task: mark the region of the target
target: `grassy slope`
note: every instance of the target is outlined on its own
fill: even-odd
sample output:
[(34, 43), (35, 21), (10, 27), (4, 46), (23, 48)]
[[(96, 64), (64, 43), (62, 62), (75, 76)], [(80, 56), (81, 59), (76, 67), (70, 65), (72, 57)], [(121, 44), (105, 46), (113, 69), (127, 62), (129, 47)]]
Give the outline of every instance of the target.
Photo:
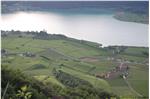
[[(109, 54), (106, 51), (99, 49), (94, 48), (87, 45), (71, 41), (65, 40), (33, 40), (30, 38), (24, 38), (9, 37), (5, 38), (2, 38), (2, 48), (7, 49), (8, 51), (16, 53), (21, 52), (31, 52), (36, 53), (37, 56), (33, 58), (28, 57), (24, 57), (16, 55), (17, 56), (11, 56), (4, 58), (2, 58), (2, 64), (9, 65), (11, 64), (10, 68), (16, 69), (20, 69), (25, 73), (29, 75), (31, 75), (38, 79), (42, 81), (45, 77), (49, 76), (50, 77), (44, 81), (48, 81), (53, 82), (61, 86), (65, 86), (55, 79), (51, 72), (54, 67), (60, 69), (64, 70), (63, 71), (80, 78), (88, 81), (96, 87), (103, 88), (108, 91), (110, 91), (114, 92), (119, 95), (136, 95), (130, 91), (128, 87), (125, 83), (121, 78), (117, 78), (113, 80), (108, 80), (108, 81), (101, 79), (97, 79), (89, 73), (88, 72), (92, 67), (96, 67), (96, 69), (92, 72), (96, 73), (109, 71), (117, 65), (115, 62), (106, 60), (105, 58), (107, 58)], [(147, 86), (147, 78), (143, 79), (141, 79), (137, 78), (137, 75), (141, 75), (141, 78), (145, 77), (144, 76), (148, 77), (148, 70), (143, 72), (139, 70), (134, 69), (134, 67), (137, 68), (142, 65), (138, 65), (140, 66), (133, 66), (133, 68), (131, 68), (131, 77), (129, 77), (129, 81), (134, 88), (142, 94), (147, 96), (148, 95)], [(137, 47), (137, 51), (133, 51), (136, 49), (127, 49), (125, 53), (125, 54), (120, 55), (120, 57), (125, 57), (128, 59), (140, 60), (141, 62), (141, 59), (145, 60), (145, 57), (130, 56), (126, 53), (129, 53), (143, 51), (143, 49), (138, 49)], [(79, 58), (81, 57), (85, 57), (88, 56), (101, 56), (101, 57), (98, 61), (94, 62), (80, 61)], [(36, 64), (41, 64), (45, 66), (46, 66), (46, 68), (40, 69), (35, 69), (31, 70), (30, 68)], [(42, 55), (48, 58), (49, 60), (42, 58), (44, 57), (39, 57)], [(138, 81), (139, 83), (135, 82)], [(63, 66), (60, 65), (63, 64)]]
[(142, 65), (137, 65), (131, 64), (130, 76), (129, 76), (128, 80), (131, 84), (134, 89), (139, 93), (144, 96), (148, 96), (148, 66)]
[[(61, 63), (66, 64), (69, 66), (70, 66), (74, 65), (73, 69), (74, 68), (76, 69), (79, 68), (81, 66), (80, 70), (82, 71), (86, 71), (85, 68), (87, 69), (90, 68), (90, 64), (89, 66), (88, 64), (83, 62), (79, 63), (69, 59), (71, 58), (69, 57), (74, 56), (73, 59), (76, 59), (76, 57), (86, 56), (97, 55), (105, 53), (104, 51), (92, 50), (92, 47), (75, 43), (73, 45), (73, 41), (71, 44), (69, 41), (61, 40), (49, 40), (51, 41), (45, 40), (33, 40), (30, 38), (13, 38), (7, 37), (9, 38), (2, 38), (2, 48), (10, 50), (14, 53), (23, 52), (33, 52), (38, 54), (39, 55), (44, 55), (49, 58), (51, 59), (53, 59), (48, 61), (43, 59), (40, 57), (31, 58), (29, 57), (24, 57), (16, 55), (17, 56), (9, 56), (9, 57), (11, 61), (11, 67), (14, 69), (20, 69), (24, 71), (27, 74), (35, 76), (46, 75), (51, 75), (52, 68), (57, 66), (58, 67)], [(46, 68), (41, 69), (29, 70), (27, 70), (35, 64), (42, 64), (48, 67), (48, 68), (44, 69)], [(54, 55), (50, 55), (51, 51), (47, 51), (47, 48), (50, 48), (56, 51), (52, 54)], [(101, 84), (103, 84), (103, 80), (101, 80), (97, 81)], [(8, 57), (7, 58), (3, 58), (3, 62), (4, 60), (8, 61), (9, 60)], [(4, 62), (2, 63), (9, 65), (10, 65), (10, 63)], [(66, 59), (67, 57), (68, 61), (64, 61), (63, 58)], [(26, 43), (26, 42), (30, 40), (30, 43)], [(75, 71), (73, 71), (77, 74), (79, 72)], [(89, 78), (83, 78), (86, 80)], [(19, 47), (19, 49), (15, 48), (18, 47)], [(75, 63), (76, 63), (76, 67), (75, 68)], [(68, 71), (67, 69), (64, 71)], [(61, 59), (57, 58), (60, 57)], [(24, 46), (21, 45), (24, 44)], [(95, 77), (92, 78), (95, 79)], [(48, 53), (45, 53), (46, 52)], [(57, 56), (54, 56), (55, 55)], [(100, 87), (101, 89), (101, 86)]]

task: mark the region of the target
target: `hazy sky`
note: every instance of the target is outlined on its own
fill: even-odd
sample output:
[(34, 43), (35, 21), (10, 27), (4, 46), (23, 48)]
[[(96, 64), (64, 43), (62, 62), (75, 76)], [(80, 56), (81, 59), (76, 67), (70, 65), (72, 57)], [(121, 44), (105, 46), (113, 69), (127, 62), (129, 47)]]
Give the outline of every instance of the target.
[(148, 0), (0, 0), (3, 1), (150, 1)]

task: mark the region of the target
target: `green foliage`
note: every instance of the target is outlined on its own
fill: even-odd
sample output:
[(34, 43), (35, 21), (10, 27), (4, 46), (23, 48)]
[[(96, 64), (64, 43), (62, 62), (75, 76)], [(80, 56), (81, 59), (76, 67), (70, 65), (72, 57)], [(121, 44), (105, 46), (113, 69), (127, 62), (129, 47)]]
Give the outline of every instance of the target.
[(141, 47), (127, 47), (129, 48), (125, 49), (124, 53), (121, 54), (123, 54), (132, 56), (143, 57), (148, 57), (149, 53), (149, 48)]
[(143, 53), (142, 51), (143, 55), (145, 55), (147, 58), (149, 56), (149, 52), (143, 51)]
[(19, 98), (28, 99), (31, 99), (32, 93), (33, 92), (28, 92), (27, 89), (28, 91), (27, 85), (25, 85), (21, 87), (21, 89), (16, 92), (19, 92), (15, 95)]
[(47, 68), (45, 65), (41, 64), (36, 64), (34, 65), (29, 68), (30, 70), (39, 69), (43, 69)]
[[(53, 84), (49, 82), (48, 82), (44, 84), (40, 82), (39, 82), (32, 78), (32, 79), (26, 76), (19, 71), (17, 71), (11, 70), (6, 67), (2, 66), (2, 95), (4, 91), (3, 89), (5, 88), (6, 84), (5, 82), (9, 81), (10, 83), (10, 87), (9, 85), (8, 90), (6, 93), (5, 98), (7, 99), (11, 98), (12, 99), (47, 99), (59, 97), (67, 99), (98, 99), (103, 99), (113, 97), (117, 97), (116, 95), (106, 92), (100, 89), (97, 89), (88, 84), (84, 83), (84, 85), (82, 80), (81, 83), (81, 84), (76, 87), (72, 88), (70, 87), (63, 89), (63, 88)], [(63, 74), (66, 78), (68, 76), (67, 74)], [(79, 79), (75, 78), (75, 80), (79, 80), (80, 81)], [(54, 69), (53, 73), (55, 71)], [(60, 73), (62, 74), (62, 72)], [(71, 77), (73, 77), (72, 75)]]
[(117, 98), (115, 99), (120, 98), (115, 95), (111, 93), (106, 92), (101, 89), (96, 89), (96, 88), (85, 85), (80, 85), (82, 86), (79, 86), (75, 88), (73, 89), (75, 90), (70, 90), (66, 92), (71, 96), (71, 99), (111, 99), (109, 98), (114, 97)]
[(53, 72), (53, 73), (58, 80), (63, 84), (70, 87), (76, 87), (80, 85), (84, 85), (93, 86), (88, 82), (79, 78), (73, 76), (69, 74), (62, 71), (63, 70), (58, 70), (54, 69)]

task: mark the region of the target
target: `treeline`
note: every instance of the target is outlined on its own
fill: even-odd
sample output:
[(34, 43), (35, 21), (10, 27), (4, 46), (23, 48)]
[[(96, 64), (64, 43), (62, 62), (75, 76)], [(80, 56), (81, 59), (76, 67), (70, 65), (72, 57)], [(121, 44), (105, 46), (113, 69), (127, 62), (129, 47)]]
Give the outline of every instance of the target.
[(116, 54), (119, 54), (125, 51), (128, 47), (126, 46), (107, 46), (109, 47), (104, 47), (105, 50), (110, 51), (115, 51), (112, 53)]
[[(118, 13), (114, 15), (114, 18), (119, 20), (122, 21), (134, 22), (138, 23), (149, 24), (149, 16), (147, 12), (146, 14), (144, 13), (145, 14), (138, 12), (132, 12), (129, 11), (125, 12), (120, 12), (118, 15)], [(121, 13), (121, 14), (120, 15), (120, 13)]]
[(66, 86), (73, 87), (73, 88), (81, 85), (86, 85), (90, 87), (92, 87), (92, 85), (88, 82), (79, 78), (76, 77), (64, 72), (61, 70), (56, 70), (54, 67), (53, 72), (54, 75), (57, 79), (58, 80), (63, 84)]
[(2, 29), (1, 34), (1, 36), (4, 37), (11, 36), (9, 35), (13, 36), (17, 36), (21, 38), (24, 37), (33, 37), (31, 38), (36, 39), (49, 40), (54, 39), (64, 39), (68, 38), (64, 35), (60, 34), (48, 34), (45, 30), (41, 31), (37, 32), (39, 31), (13, 31), (15, 30), (7, 31), (3, 31)]
[[(18, 96), (20, 88), (24, 86), (28, 86), (27, 90), (22, 94), (24, 94), (28, 92), (32, 93), (31, 94), (31, 98), (28, 99), (49, 99), (46, 97), (50, 97), (55, 93), (51, 93), (52, 89), (53, 88), (48, 88), (49, 87), (45, 86), (40, 82), (36, 81), (31, 78), (29, 78), (22, 74), (21, 71), (17, 70), (11, 70), (7, 68), (9, 67), (3, 66), (2, 65), (1, 72), (1, 93), (2, 99), (26, 99), (23, 97), (25, 97), (24, 95), (20, 96)], [(47, 88), (49, 91), (46, 91)]]
[[(148, 47), (142, 47), (128, 46), (107, 46), (109, 47), (104, 47), (104, 49), (110, 52), (114, 52), (112, 53), (116, 55), (119, 54), (132, 56), (143, 57), (148, 57), (149, 56)], [(125, 51), (129, 49), (128, 48), (132, 48), (137, 48), (137, 49), (140, 48), (147, 49), (147, 51), (142, 51), (138, 53), (135, 53), (130, 52), (132, 53), (130, 53)], [(136, 49), (135, 50), (135, 52), (136, 52)]]
[(49, 82), (44, 84), (43, 83), (38, 81), (33, 78), (31, 78), (21, 73), (21, 71), (17, 70), (12, 70), (5, 66), (2, 66), (1, 71), (2, 75), (1, 82), (1, 98), (4, 99), (110, 99), (111, 97), (115, 97), (119, 98), (116, 95), (106, 92), (100, 89), (97, 89), (93, 87), (90, 86), (92, 85), (83, 84), (85, 85), (80, 85), (76, 87), (72, 88), (71, 87), (67, 87), (63, 88), (57, 85), (55, 85)]
[(33, 37), (33, 39), (42, 39), (46, 40), (51, 39), (63, 39), (68, 38), (66, 36), (59, 34), (49, 34), (45, 31), (40, 31), (40, 32), (35, 34)]
[[(109, 93), (101, 89), (94, 88), (93, 85), (92, 85), (87, 81), (81, 79), (73, 76), (69, 74), (62, 71), (63, 70), (58, 70), (54, 68), (53, 71), (53, 73), (57, 79), (59, 81), (66, 86), (69, 86), (67, 87), (71, 88), (71, 92), (68, 93), (72, 95), (70, 96), (75, 95), (75, 98), (74, 97), (74, 96), (71, 98), (70, 99), (111, 99), (109, 98), (114, 97), (118, 98), (117, 96), (111, 93)], [(77, 97), (79, 98), (76, 98)]]

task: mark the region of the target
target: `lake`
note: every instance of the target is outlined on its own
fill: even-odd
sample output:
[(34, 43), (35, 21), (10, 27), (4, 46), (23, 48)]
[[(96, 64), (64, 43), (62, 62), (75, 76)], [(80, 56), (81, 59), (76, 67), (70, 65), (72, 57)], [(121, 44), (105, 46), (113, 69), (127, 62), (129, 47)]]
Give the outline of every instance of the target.
[(4, 30), (18, 30), (25, 31), (29, 30), (40, 31), (44, 29), (49, 33), (54, 34), (63, 34), (70, 37), (80, 39), (96, 42), (103, 44), (103, 46), (114, 45), (118, 45), (139, 46), (148, 46), (148, 25), (144, 24), (129, 22), (125, 22), (114, 19), (112, 14), (66, 14), (50, 12), (16, 12), (18, 13), (8, 14), (2, 14), (2, 18), (1, 16), (2, 22), (1, 29)]

